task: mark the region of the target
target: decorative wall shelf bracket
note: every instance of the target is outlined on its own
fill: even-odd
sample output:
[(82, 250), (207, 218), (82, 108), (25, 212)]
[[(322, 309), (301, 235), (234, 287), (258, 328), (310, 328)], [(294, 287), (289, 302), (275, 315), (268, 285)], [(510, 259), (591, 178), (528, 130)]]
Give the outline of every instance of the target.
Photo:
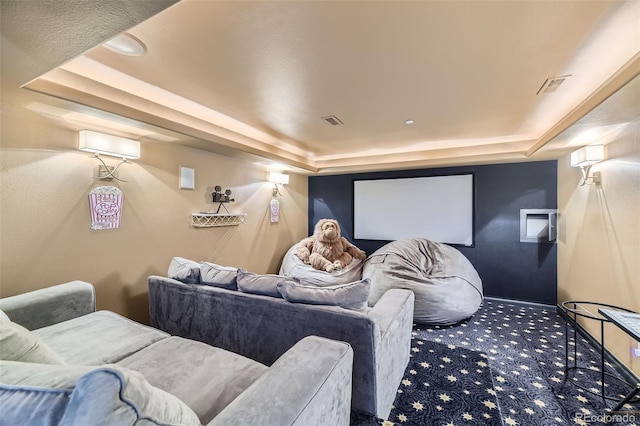
[(192, 218), (191, 225), (196, 228), (230, 226), (235, 226), (246, 223), (247, 219), (247, 214), (243, 213), (239, 214), (204, 213), (193, 213)]

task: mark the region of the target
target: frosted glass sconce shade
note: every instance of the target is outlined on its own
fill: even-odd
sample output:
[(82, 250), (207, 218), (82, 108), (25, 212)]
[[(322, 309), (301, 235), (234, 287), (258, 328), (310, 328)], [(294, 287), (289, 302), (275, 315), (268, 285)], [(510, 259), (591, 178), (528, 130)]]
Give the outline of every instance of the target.
[(269, 182), (276, 184), (288, 184), (289, 182), (289, 176), (285, 174), (273, 172), (269, 172), (269, 178), (268, 176)]
[(580, 167), (582, 174), (582, 179), (580, 183), (580, 187), (587, 183), (596, 184), (600, 184), (601, 180), (600, 172), (595, 172), (590, 176), (590, 170), (592, 165), (604, 160), (604, 145), (587, 145), (571, 153), (570, 162), (571, 167)]
[(99, 154), (123, 158), (124, 159), (136, 159), (140, 158), (140, 143), (137, 141), (87, 130), (83, 130), (79, 132), (79, 150)]
[(589, 145), (581, 148), (573, 152), (571, 155), (570, 163), (571, 167), (583, 167), (590, 166), (603, 160), (604, 160), (604, 145)]

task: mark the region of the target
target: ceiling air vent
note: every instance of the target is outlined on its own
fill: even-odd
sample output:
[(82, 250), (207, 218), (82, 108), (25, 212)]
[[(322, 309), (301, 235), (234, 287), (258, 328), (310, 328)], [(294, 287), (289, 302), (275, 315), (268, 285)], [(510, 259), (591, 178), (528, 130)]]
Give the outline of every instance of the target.
[(325, 121), (334, 126), (343, 124), (343, 122), (333, 115), (329, 115), (331, 116), (325, 116), (321, 118), (325, 120)]
[(547, 78), (536, 94), (547, 93), (555, 92), (564, 81), (572, 75), (563, 75), (563, 76)]

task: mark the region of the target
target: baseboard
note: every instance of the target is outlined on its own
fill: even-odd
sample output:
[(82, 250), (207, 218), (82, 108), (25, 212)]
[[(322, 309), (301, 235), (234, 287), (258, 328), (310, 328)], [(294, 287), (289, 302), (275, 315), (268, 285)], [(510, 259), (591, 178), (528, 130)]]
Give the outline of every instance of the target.
[[(609, 363), (620, 373), (624, 380), (631, 384), (640, 383), (640, 378), (623, 363), (612, 353), (605, 347), (604, 349), (605, 361)], [(576, 328), (577, 332), (595, 349), (599, 352), (601, 350), (602, 346), (599, 341), (584, 328), (581, 324), (577, 323)], [(567, 321), (572, 321), (561, 307), (556, 306), (556, 312)]]
[(534, 302), (523, 301), (519, 300), (499, 298), (495, 297), (485, 296), (484, 299), (492, 301), (492, 302), (505, 303), (524, 306), (532, 306), (547, 309), (554, 309), (556, 305), (550, 305)]

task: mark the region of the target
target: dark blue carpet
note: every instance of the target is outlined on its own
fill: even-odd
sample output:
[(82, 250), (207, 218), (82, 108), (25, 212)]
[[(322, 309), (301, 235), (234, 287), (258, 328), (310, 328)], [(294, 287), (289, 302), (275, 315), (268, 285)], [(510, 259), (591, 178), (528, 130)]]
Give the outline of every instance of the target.
[[(565, 320), (552, 308), (487, 300), (472, 318), (460, 324), (444, 327), (415, 325), (413, 333), (412, 356), (399, 389), (392, 411), (388, 419), (380, 419), (357, 412), (352, 413), (352, 426), (386, 425), (435, 425), (440, 426), (481, 425), (530, 426), (565, 425), (625, 425), (640, 426), (640, 413), (613, 418), (608, 410), (616, 404), (611, 400), (605, 404), (600, 396), (584, 391), (573, 384), (578, 383), (598, 395), (600, 387), (600, 354), (578, 335), (577, 344), (579, 364), (586, 369), (569, 371), (568, 378), (564, 373), (565, 350)], [(630, 388), (617, 380), (606, 378), (606, 395), (622, 399)], [(607, 363), (606, 372), (619, 376), (612, 366)], [(572, 353), (574, 344), (571, 338), (569, 346)]]

